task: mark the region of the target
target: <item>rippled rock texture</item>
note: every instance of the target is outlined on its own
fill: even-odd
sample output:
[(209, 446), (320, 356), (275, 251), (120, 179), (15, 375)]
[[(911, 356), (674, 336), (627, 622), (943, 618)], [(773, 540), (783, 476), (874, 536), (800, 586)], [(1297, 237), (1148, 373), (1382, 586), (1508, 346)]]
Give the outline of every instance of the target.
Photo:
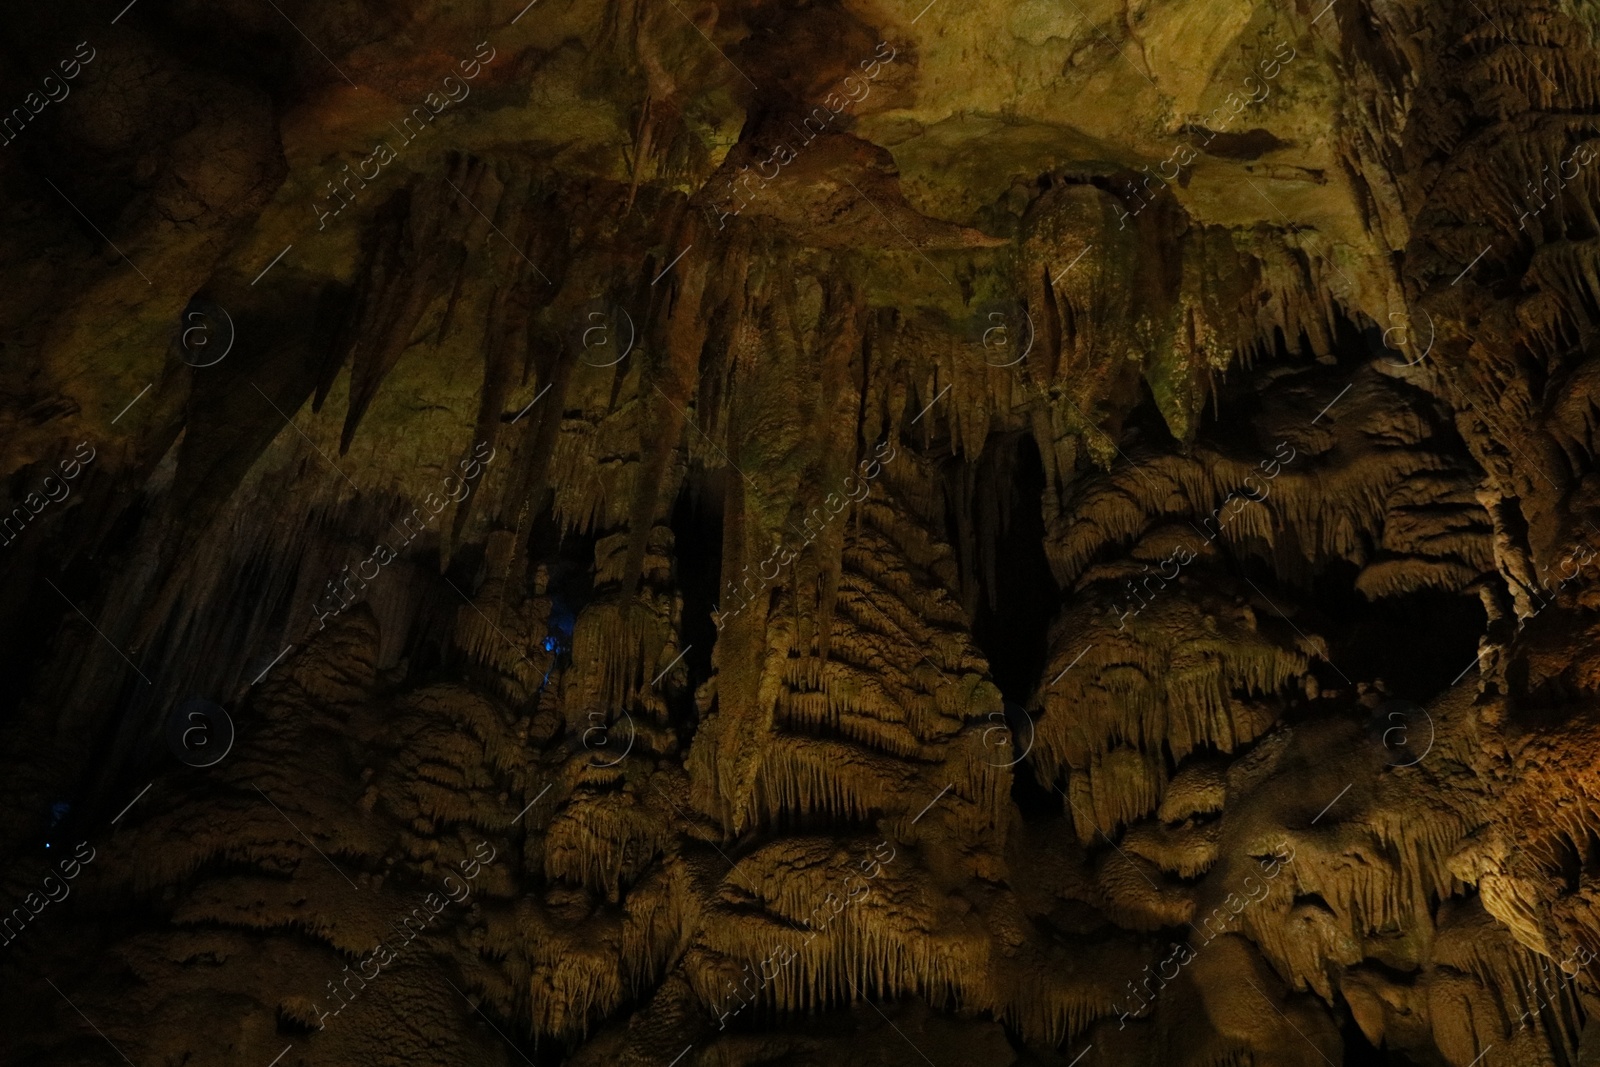
[(1600, 13), (1576, 0), (881, 2), (554, 0), (460, 4), (139, 0), (18, 10), (0, 45), (0, 475), (0, 616), (7, 667), (0, 735), (0, 1061), (33, 1065), (1029, 1065), (1563, 1067), (1600, 1063), (1600, 616)]

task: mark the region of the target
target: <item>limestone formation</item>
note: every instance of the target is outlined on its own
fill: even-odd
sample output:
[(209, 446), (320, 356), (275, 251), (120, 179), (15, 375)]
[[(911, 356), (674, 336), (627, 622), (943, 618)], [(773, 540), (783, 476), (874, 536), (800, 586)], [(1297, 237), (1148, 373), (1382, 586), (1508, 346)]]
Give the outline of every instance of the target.
[(0, 1063), (696, 1066), (807, 1064), (1555, 1067), (1600, 1063), (1600, 353), (1600, 13), (1577, 0), (1293, 3), (573, 3), (358, 6), (144, 1), (118, 12), (73, 2), (17, 13), (0, 70), (0, 347), (0, 609), (11, 666), (1, 733)]

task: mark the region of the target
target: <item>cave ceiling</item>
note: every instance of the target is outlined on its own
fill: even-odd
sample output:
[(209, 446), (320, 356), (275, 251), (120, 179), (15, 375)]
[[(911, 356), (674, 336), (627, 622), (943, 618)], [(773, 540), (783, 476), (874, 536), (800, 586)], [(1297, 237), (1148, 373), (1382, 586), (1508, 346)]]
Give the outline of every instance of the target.
[(784, 1065), (1581, 1067), (1600, 1056), (1600, 474), (1600, 8), (1588, 0), (652, 0), (103, 0), (12, 7), (0, 43), (0, 841), (0, 1064), (705, 1067)]

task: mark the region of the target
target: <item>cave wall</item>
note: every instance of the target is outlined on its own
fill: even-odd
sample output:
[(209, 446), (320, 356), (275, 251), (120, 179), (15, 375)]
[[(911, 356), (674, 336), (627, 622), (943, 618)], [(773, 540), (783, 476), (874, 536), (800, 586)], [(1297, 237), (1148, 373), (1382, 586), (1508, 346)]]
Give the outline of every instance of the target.
[(120, 15), (77, 3), (21, 15), (0, 85), (27, 113), (4, 132), (0, 419), (11, 526), (0, 526), (0, 606), (13, 682), (3, 716), (5, 1056), (26, 1063), (797, 1063), (1573, 1065), (1593, 1061), (1600, 782), (1594, 781), (1592, 348), (1599, 319), (1595, 16), (1571, 3), (1101, 4), (890, 8), (883, 4), (267, 6), (145, 0)]

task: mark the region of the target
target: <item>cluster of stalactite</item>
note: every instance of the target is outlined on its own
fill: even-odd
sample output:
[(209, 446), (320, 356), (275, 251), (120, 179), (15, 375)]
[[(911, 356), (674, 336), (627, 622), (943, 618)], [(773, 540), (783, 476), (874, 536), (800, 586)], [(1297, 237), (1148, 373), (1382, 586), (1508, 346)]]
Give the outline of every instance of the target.
[[(1339, 1058), (1345, 1011), (1369, 1042), (1467, 1067), (1493, 1046), (1512, 1063), (1572, 1065), (1594, 1003), (1600, 809), (1586, 561), (1554, 592), (1547, 573), (1591, 540), (1597, 159), (1564, 176), (1597, 133), (1592, 31), (1562, 12), (1491, 6), (1487, 20), (1453, 8), (1339, 9), (1364, 110), (1337, 134), (1372, 203), (1370, 225), (1407, 256), (1363, 276), (1364, 291), (1403, 294), (1406, 342), (1335, 361), (1390, 325), (1339, 292), (1337, 258), (1316, 231), (1192, 223), (1170, 202), (1125, 228), (1115, 182), (1049, 173), (1018, 208), (1011, 244), (914, 210), (884, 150), (842, 131), (819, 136), (802, 165), (829, 178), (722, 225), (706, 205), (776, 124), (768, 112), (715, 172), (684, 120), (668, 24), (625, 4), (604, 29), (646, 85), (626, 180), (568, 181), (518, 151), (453, 154), (391, 195), (364, 233), (356, 286), (297, 290), (317, 315), (279, 337), (259, 373), (192, 387), (179, 369), (155, 389), (153, 428), (96, 499), (127, 520), (53, 550), (76, 560), (112, 544), (127, 565), (61, 638), (13, 738), (64, 750), (44, 708), (88, 708), (58, 726), (118, 739), (88, 806), (162, 741), (161, 707), (191, 690), (230, 694), (242, 732), (232, 758), (207, 772), (165, 777), (117, 830), (79, 896), (85, 927), (27, 947), (29, 961), (61, 966), (92, 946), (115, 962), (96, 977), (73, 963), (75, 1001), (137, 1062), (269, 1061), (287, 1041), (336, 1063), (510, 1062), (505, 1039), (463, 1021), (475, 1007), (519, 1040), (563, 1044), (576, 1063), (669, 1063), (688, 1044), (730, 1063), (839, 1058), (852, 1040), (805, 1031), (806, 1015), (845, 1019), (862, 1000), (930, 1005), (926, 1029), (973, 1059), (1094, 1048), (1092, 1063), (1315, 1063)], [(1429, 591), (1489, 622), (1477, 669), (1427, 701), (1427, 752), (1393, 743), (1384, 679), (1344, 676), (1314, 601), (1333, 583), (1376, 605)], [(1022, 498), (1008, 480), (1025, 437), (1040, 456), (1044, 560), (1059, 597), (1029, 706), (1008, 708), (973, 632)], [(430, 421), (405, 394), (418, 380), (471, 399), (471, 429)], [(480, 445), (493, 455), (467, 493), (434, 509), (422, 501)], [(690, 618), (690, 559), (712, 559), (711, 626)], [(23, 1050), (40, 1063), (80, 1054), (79, 1028), (65, 1024)], [(689, 544), (686, 499), (719, 515), (718, 545)], [(394, 967), (365, 973), (374, 945), (421, 938)], [(138, 695), (101, 637), (156, 675)], [(443, 885), (462, 880), (481, 842), (494, 853), (459, 901)], [(861, 1047), (905, 1050), (869, 1011)], [(405, 545), (370, 578), (356, 564), (395, 536)], [(283, 310), (239, 287), (236, 299), (265, 321)], [(415, 370), (416, 349), (455, 360), (437, 376)], [(397, 447), (420, 460), (404, 478), (385, 459)], [(430, 894), (422, 932), (402, 921)], [(9, 1010), (56, 1014), (24, 996)]]

